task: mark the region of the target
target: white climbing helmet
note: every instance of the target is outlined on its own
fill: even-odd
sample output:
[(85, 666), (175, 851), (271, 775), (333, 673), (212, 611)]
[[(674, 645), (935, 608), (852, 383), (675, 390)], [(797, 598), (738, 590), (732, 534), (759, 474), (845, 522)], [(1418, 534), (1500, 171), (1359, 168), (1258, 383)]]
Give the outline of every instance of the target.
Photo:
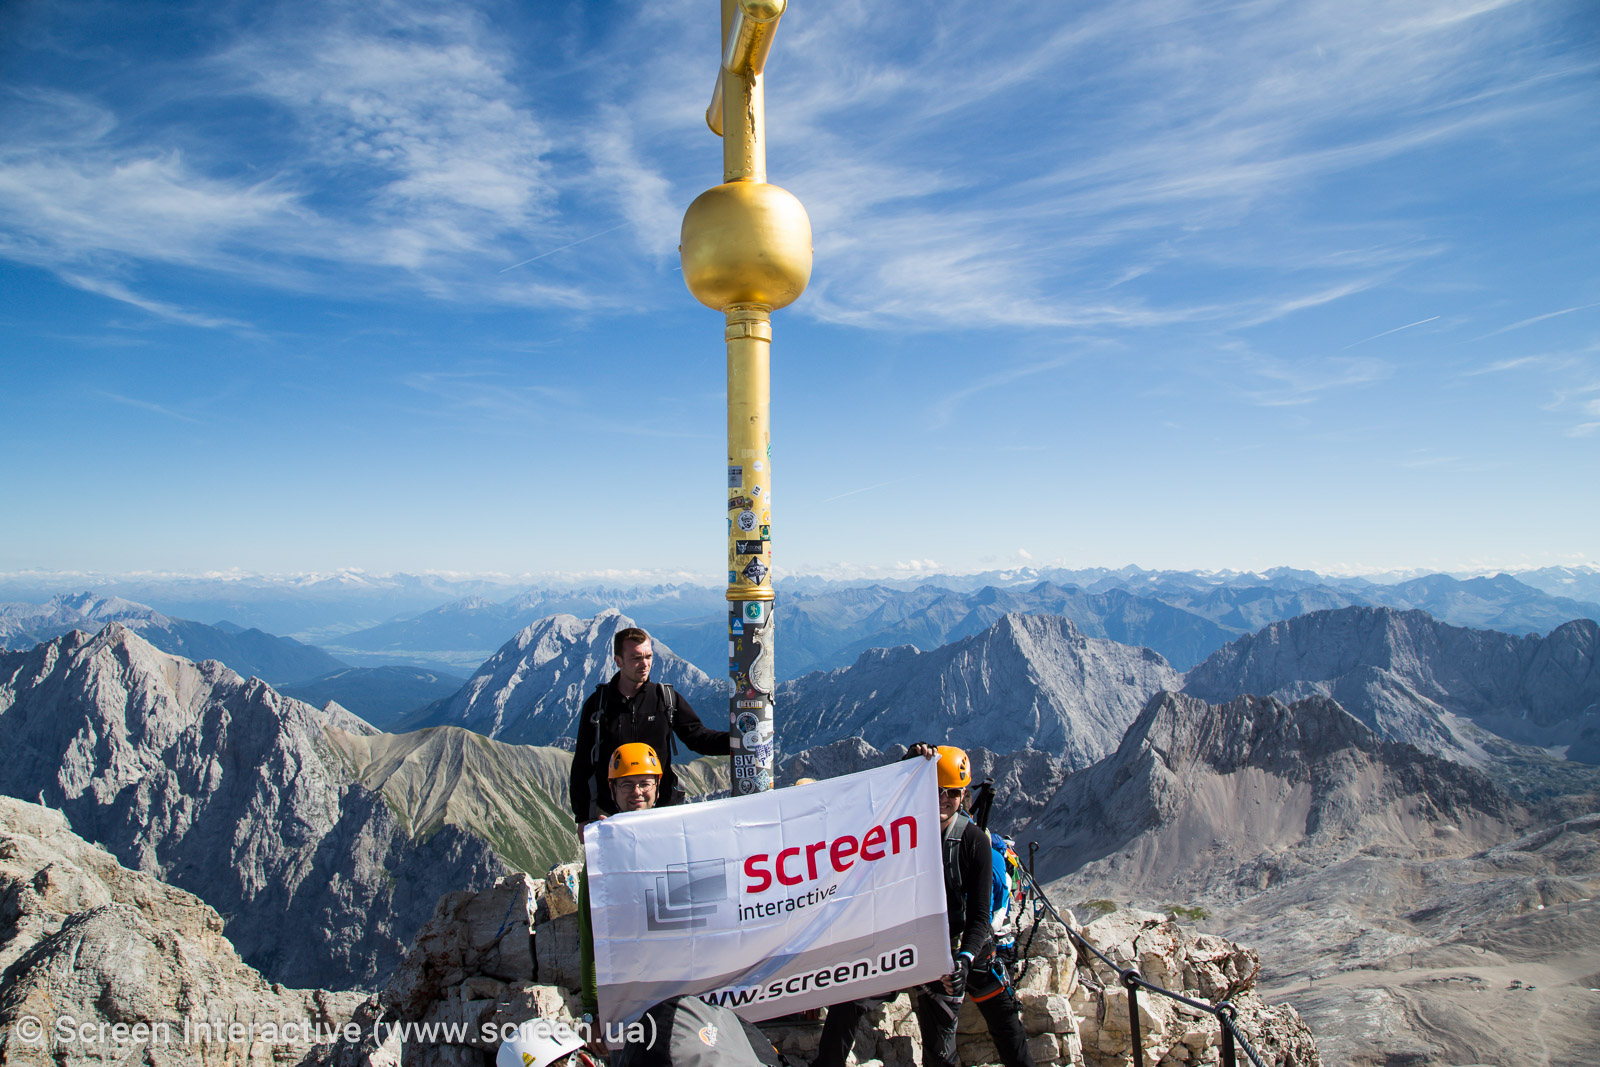
[(572, 1029), (563, 1023), (545, 1019), (534, 1019), (522, 1023), (512, 1037), (502, 1043), (497, 1054), (496, 1067), (548, 1067), (557, 1060), (584, 1046), (584, 1042)]

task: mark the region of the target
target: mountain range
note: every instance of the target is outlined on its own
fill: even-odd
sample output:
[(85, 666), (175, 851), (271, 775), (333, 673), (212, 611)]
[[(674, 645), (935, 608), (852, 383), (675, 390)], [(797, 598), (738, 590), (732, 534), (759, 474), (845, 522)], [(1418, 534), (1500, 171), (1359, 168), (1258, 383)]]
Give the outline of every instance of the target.
[(73, 630), (97, 631), (112, 621), (139, 633), (160, 650), (195, 661), (219, 660), (246, 677), (254, 676), (275, 684), (299, 682), (341, 670), (345, 665), (321, 649), (256, 629), (244, 629), (226, 622), (210, 625), (169, 617), (146, 606), (114, 597), (104, 598), (87, 593), (57, 595), (44, 604), (0, 604), (0, 649), (27, 649)]
[[(1385, 585), (1287, 570), (1228, 577), (1125, 569), (1121, 571), (1047, 571), (1038, 576), (1010, 573), (987, 585), (943, 575), (909, 587), (888, 583), (859, 583), (826, 588), (800, 579), (783, 585), (778, 618), (784, 647), (778, 666), (780, 681), (851, 664), (864, 651), (910, 643), (925, 652), (982, 630), (1006, 613), (1051, 614), (1070, 618), (1084, 634), (1154, 649), (1180, 670), (1186, 670), (1229, 641), (1274, 622), (1322, 610), (1363, 604), (1423, 610), (1446, 622), (1519, 634), (1543, 633), (1573, 618), (1600, 619), (1600, 605), (1542, 591), (1506, 574), (1461, 580), (1441, 574)], [(609, 608), (624, 611), (714, 678), (721, 677), (727, 612), (720, 588), (692, 586), (532, 590), (498, 603), (477, 596), (330, 640), (326, 647), (350, 662), (392, 662), (471, 669), (512, 634), (555, 612), (586, 616)]]
[[(1514, 633), (1544, 633), (1573, 618), (1600, 618), (1600, 568), (1554, 567), (1486, 577), (1411, 574), (1350, 579), (1281, 567), (1263, 572), (1178, 572), (1122, 568), (1019, 568), (973, 575), (928, 575), (912, 580), (831, 581), (808, 576), (785, 576), (779, 609), (785, 652), (777, 662), (780, 681), (848, 665), (864, 650), (910, 643), (925, 651), (982, 630), (1005, 612), (1056, 614), (1071, 618), (1084, 634), (1155, 649), (1182, 671), (1232, 639), (1286, 618), (1344, 606), (1377, 605), (1424, 610), (1442, 622)], [(333, 574), (289, 576), (69, 576), (72, 582), (101, 590), (95, 599), (155, 604), (171, 618), (229, 618), (322, 647), (348, 664), (470, 673), (516, 632), (553, 613), (589, 616), (609, 608), (627, 613), (712, 677), (722, 677), (725, 604), (720, 587), (679, 582), (620, 586), (549, 579), (531, 586), (511, 576), (382, 575), (342, 570)], [(193, 639), (181, 649), (174, 640), (163, 646), (198, 659), (212, 656), (277, 684), (304, 682), (336, 669), (286, 671), (272, 664), (264, 675), (236, 649), (205, 647)], [(88, 615), (24, 635), (5, 615), (38, 611), (35, 605), (0, 605), (0, 640), (16, 648), (74, 627), (93, 629), (111, 617)], [(0, 574), (0, 595), (53, 596), (67, 576)]]
[(726, 630), (726, 603), (722, 590), (703, 586), (661, 585), (630, 588), (528, 589), (500, 603), (478, 595), (435, 607), (427, 611), (328, 639), (326, 646), (351, 662), (434, 664), (471, 670), (515, 634), (541, 619), (560, 614), (590, 616), (609, 610), (626, 610), (638, 624), (654, 630), (684, 618), (712, 619), (711, 626), (718, 631)]
[[(1532, 766), (1590, 811), (1600, 782), (1594, 770), (1523, 746), (1536, 744), (1599, 760), (1600, 626), (1582, 619), (1523, 636), (1446, 624), (1419, 611), (1360, 604), (1317, 610), (1230, 640), (1183, 674), (1156, 652), (1090, 634), (1066, 615), (999, 609), (1122, 604), (1131, 627), (1142, 595), (1040, 585), (886, 596), (879, 588), (837, 589), (832, 608), (921, 639), (984, 623), (981, 628), (926, 651), (911, 643), (859, 652), (851, 665), (783, 682), (777, 701), (784, 781), (842, 773), (896, 758), (912, 740), (951, 741), (969, 748), (977, 775), (997, 783), (996, 827), (1042, 845), (1037, 868), (1061, 901), (1100, 898), (1207, 908), (1269, 947), (1275, 974), (1303, 974), (1298, 954), (1337, 960), (1346, 982), (1397, 964), (1409, 945), (1440, 953), (1429, 981), (1444, 981), (1464, 923), (1486, 932), (1549, 901), (1583, 902), (1600, 890), (1600, 873), (1570, 874), (1600, 854), (1595, 831), (1507, 844), (1548, 814), (1519, 777)], [(569, 753), (545, 745), (572, 736), (578, 703), (611, 672), (610, 639), (630, 618), (603, 610), (589, 618), (554, 614), (519, 630), (454, 693), (406, 716), (404, 733), (381, 734), (323, 694), (315, 707), (212, 662), (196, 664), (159, 652), (129, 626), (111, 622), (95, 637), (75, 631), (0, 657), (0, 732), (14, 755), (0, 770), (0, 792), (47, 803), (126, 864), (195, 893), (223, 914), (243, 959), (287, 985), (375, 985), (444, 891), (485, 886), (512, 867), (537, 873), (576, 850), (563, 805)], [(723, 706), (723, 687), (660, 641), (657, 666), (714, 725)], [(1241, 610), (1254, 586), (1171, 581), (1190, 590), (1190, 608)], [(687, 765), (698, 792), (726, 789), (726, 759)], [(1321, 1026), (1344, 1027), (1350, 1003), (1327, 1007)], [(1384, 1014), (1380, 1024), (1411, 1034), (1418, 1026)], [(928, 621), (892, 613), (918, 603)], [(1332, 915), (1332, 899), (1358, 910)]]
[(1216, 652), (1186, 675), (1184, 692), (1217, 703), (1245, 694), (1272, 695), (1288, 701), (1315, 693), (1333, 698), (1385, 738), (1408, 741), (1430, 751), (1481, 760), (1482, 729), (1517, 743), (1544, 747), (1579, 745), (1573, 756), (1585, 757), (1595, 727), (1600, 724), (1600, 624), (1585, 618), (1562, 624), (1543, 637), (1451, 626), (1418, 611), (1398, 611), (1388, 608), (1348, 608), (1315, 613), (1273, 624)]
[(407, 574), (375, 574), (352, 567), (328, 573), (256, 574), (233, 571), (203, 574), (99, 574), (91, 572), (22, 572), (0, 575), (0, 598), (12, 601), (43, 601), (67, 589), (93, 588), (103, 597), (116, 597), (154, 606), (163, 613), (190, 618), (232, 619), (243, 625), (319, 643), (324, 637), (370, 627), (401, 615), (422, 612), (443, 603), (475, 596), (505, 597), (529, 586), (530, 578), (500, 575), (462, 576), (439, 573)]
[(375, 984), (397, 963), (405, 943), (444, 892), (487, 886), (518, 863), (539, 869), (576, 851), (569, 822), (532, 783), (550, 756), (453, 730), (408, 740), (410, 764), (364, 722), (335, 705), (320, 710), (210, 661), (197, 665), (159, 651), (129, 628), (114, 622), (93, 637), (78, 630), (23, 652), (0, 653), (0, 729), (11, 756), (0, 765), (0, 793), (40, 802), (67, 815), (75, 832), (111, 851), (123, 863), (194, 893), (228, 917), (227, 933), (246, 962), (287, 985), (348, 987)]
[[(860, 737), (875, 751), (923, 740), (1008, 752), (1027, 750), (1049, 753), (1068, 771), (1086, 766), (1114, 750), (1150, 695), (1171, 689), (1220, 704), (1244, 694), (1272, 695), (1288, 703), (1313, 694), (1332, 697), (1386, 740), (1406, 741), (1435, 754), (1475, 764), (1507, 756), (1512, 745), (1563, 746), (1572, 759), (1600, 761), (1600, 625), (1585, 619), (1564, 624), (1542, 638), (1449, 626), (1422, 613), (1379, 607), (1346, 607), (1283, 621), (1232, 642), (1182, 675), (1154, 651), (1087, 635), (1063, 616), (1007, 613), (979, 632), (925, 652), (910, 644), (862, 652), (851, 666), (783, 682), (777, 693), (782, 751), (791, 755), (845, 738)], [(449, 724), (517, 743), (568, 744), (584, 697), (612, 673), (610, 639), (628, 617), (607, 611), (588, 620), (557, 615), (528, 627), (492, 656), (460, 691), (394, 722), (397, 731)], [(659, 642), (656, 678), (675, 684), (708, 723), (718, 723), (727, 690)]]

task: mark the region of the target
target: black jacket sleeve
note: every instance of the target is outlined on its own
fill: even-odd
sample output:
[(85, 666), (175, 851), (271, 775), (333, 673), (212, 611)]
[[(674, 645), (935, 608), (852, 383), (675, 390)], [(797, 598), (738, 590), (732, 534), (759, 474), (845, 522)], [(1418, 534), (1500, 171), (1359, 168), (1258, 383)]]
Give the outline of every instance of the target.
[(959, 847), (959, 861), (962, 866), (962, 883), (965, 900), (965, 923), (962, 930), (958, 952), (968, 953), (974, 958), (979, 958), (992, 936), (991, 917), (993, 867), (987, 834), (974, 823), (969, 823), (962, 836)]
[(592, 775), (591, 756), (595, 740), (595, 727), (590, 719), (600, 695), (597, 691), (591, 693), (582, 706), (569, 782), (569, 799), (575, 820), (580, 824), (588, 820), (591, 802), (591, 787)]
[(730, 730), (714, 730), (704, 725), (682, 694), (678, 692), (673, 721), (675, 735), (690, 749), (703, 755), (727, 755), (731, 753)]

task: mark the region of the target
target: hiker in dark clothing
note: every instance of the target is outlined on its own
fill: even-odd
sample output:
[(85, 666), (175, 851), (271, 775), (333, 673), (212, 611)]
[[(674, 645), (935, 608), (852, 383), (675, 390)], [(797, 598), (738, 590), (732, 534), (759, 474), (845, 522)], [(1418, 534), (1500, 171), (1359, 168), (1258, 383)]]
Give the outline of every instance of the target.
[(729, 755), (730, 733), (705, 726), (688, 703), (669, 685), (649, 682), (654, 653), (648, 633), (632, 626), (617, 632), (612, 643), (618, 673), (589, 696), (581, 710), (570, 780), (570, 805), (578, 826), (618, 810), (603, 777), (613, 752), (623, 743), (644, 742), (657, 752), (665, 770), (660, 786), (660, 805), (675, 803), (681, 796), (672, 767), (673, 735), (692, 751), (705, 755)]
[[(923, 1067), (957, 1067), (955, 1042), (957, 1021), (973, 961), (990, 958), (993, 867), (988, 835), (960, 810), (971, 776), (970, 762), (964, 750), (950, 746), (935, 747), (920, 743), (908, 750), (906, 757), (937, 758), (944, 865), (949, 928), (956, 970), (939, 980), (911, 991), (923, 1041)], [(843, 1067), (851, 1052), (860, 1018), (875, 1002), (869, 998), (829, 1006), (813, 1067)], [(990, 1022), (992, 1036), (1007, 1067), (1032, 1067), (1019, 1017), (1014, 1028)]]

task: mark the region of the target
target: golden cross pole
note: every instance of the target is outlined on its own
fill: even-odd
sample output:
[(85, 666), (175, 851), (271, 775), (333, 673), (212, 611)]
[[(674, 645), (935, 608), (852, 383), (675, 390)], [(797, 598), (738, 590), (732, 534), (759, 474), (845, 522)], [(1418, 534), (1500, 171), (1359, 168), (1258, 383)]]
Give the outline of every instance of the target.
[(729, 709), (732, 732), (732, 793), (739, 796), (772, 788), (774, 767), (774, 591), (771, 578), (772, 489), (773, 481), (770, 412), (771, 311), (790, 305), (806, 288), (812, 265), (811, 228), (803, 207), (792, 194), (766, 182), (762, 71), (787, 0), (722, 0), (722, 60), (706, 121), (724, 139), (724, 183), (702, 193), (688, 208), (682, 225), (680, 250), (684, 279), (696, 299), (724, 315), (727, 356), (727, 412), (729, 671), (735, 686)]

